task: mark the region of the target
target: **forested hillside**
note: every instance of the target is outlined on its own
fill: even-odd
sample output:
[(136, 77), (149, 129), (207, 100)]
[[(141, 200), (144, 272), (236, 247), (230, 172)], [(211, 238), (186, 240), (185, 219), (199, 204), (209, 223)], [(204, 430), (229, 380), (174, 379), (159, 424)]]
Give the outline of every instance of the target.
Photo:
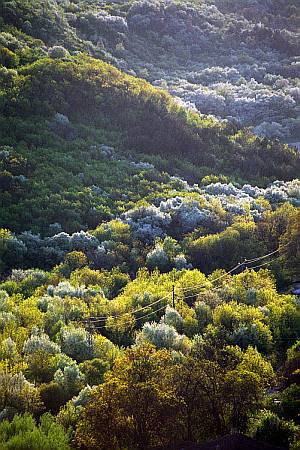
[[(93, 56), (104, 59), (129, 73), (146, 79), (155, 85), (168, 90), (191, 108), (229, 120), (237, 125), (251, 126), (258, 135), (299, 141), (299, 33), (299, 1), (267, 0), (262, 1), (252, 0), (198, 0), (170, 2), (166, 1), (79, 1), (1, 0), (2, 12), (5, 23), (2, 44), (21, 55), (22, 62), (50, 51), (54, 54), (84, 50)], [(34, 50), (30, 55), (24, 44)], [(16, 44), (15, 37), (21, 42), (21, 46)]]
[(238, 431), (266, 443), (299, 450), (300, 434), (299, 410), (300, 324), (299, 282), (300, 278), (300, 153), (280, 141), (299, 134), (298, 35), (298, 1), (211, 0), (191, 2), (62, 0), (0, 0), (0, 448), (4, 450), (130, 450), (151, 449), (186, 441), (201, 443)]

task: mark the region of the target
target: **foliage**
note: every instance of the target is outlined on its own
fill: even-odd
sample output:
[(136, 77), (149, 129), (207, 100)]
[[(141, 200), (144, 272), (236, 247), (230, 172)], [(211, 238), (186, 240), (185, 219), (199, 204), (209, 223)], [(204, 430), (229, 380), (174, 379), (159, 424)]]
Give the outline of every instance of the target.
[(255, 438), (261, 441), (264, 441), (274, 445), (280, 445), (285, 448), (289, 448), (289, 444), (291, 444), (293, 440), (296, 429), (295, 425), (292, 421), (288, 421), (281, 419), (273, 413), (269, 411), (262, 410), (258, 416), (255, 419), (252, 425), (252, 433)]
[(0, 447), (11, 449), (136, 449), (172, 446), (179, 441), (205, 442), (235, 430), (297, 450), (299, 433), (299, 354), (300, 300), (289, 284), (299, 280), (300, 153), (279, 141), (299, 139), (298, 38), (296, 1), (268, 0), (143, 1), (103, 2), (88, 0), (0, 0), (0, 206)]
[(8, 450), (20, 450), (25, 448), (29, 448), (33, 450), (39, 450), (42, 448), (46, 450), (69, 450), (71, 447), (69, 443), (69, 437), (61, 425), (55, 422), (55, 419), (48, 413), (41, 416), (39, 424), (37, 424), (33, 417), (30, 414), (26, 413), (23, 415), (16, 415), (10, 424), (7, 420), (2, 421), (0, 425), (0, 438), (1, 448)]
[(88, 448), (106, 449), (108, 445), (113, 448), (120, 448), (125, 445), (131, 448), (167, 443), (174, 432), (174, 437), (179, 433), (176, 429), (176, 415), (180, 403), (170, 388), (162, 388), (160, 380), (160, 374), (170, 359), (170, 355), (162, 351), (162, 361), (149, 345), (130, 350), (117, 363), (114, 371), (107, 379), (106, 383), (95, 390), (91, 401), (87, 406), (76, 432), (76, 441), (78, 445), (82, 445)]

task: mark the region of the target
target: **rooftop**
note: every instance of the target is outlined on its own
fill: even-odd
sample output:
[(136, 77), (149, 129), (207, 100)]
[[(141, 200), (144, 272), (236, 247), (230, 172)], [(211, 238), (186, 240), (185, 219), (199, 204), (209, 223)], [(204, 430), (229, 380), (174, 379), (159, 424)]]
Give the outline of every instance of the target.
[(242, 434), (237, 433), (224, 436), (213, 441), (208, 442), (200, 444), (189, 442), (181, 442), (173, 444), (169, 446), (164, 447), (160, 447), (160, 450), (285, 450), (281, 447), (276, 446), (267, 443), (255, 440)]

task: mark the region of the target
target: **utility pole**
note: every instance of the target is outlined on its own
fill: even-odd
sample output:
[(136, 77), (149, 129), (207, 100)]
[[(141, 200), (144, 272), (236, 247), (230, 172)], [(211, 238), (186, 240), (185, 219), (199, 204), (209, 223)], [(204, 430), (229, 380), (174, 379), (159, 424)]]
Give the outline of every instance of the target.
[(172, 288), (172, 306), (174, 310), (175, 308), (175, 286), (173, 283)]
[(173, 269), (172, 272), (172, 282), (173, 280), (172, 287), (172, 306), (174, 310), (175, 308), (175, 282), (176, 278), (175, 277), (176, 269)]
[(240, 264), (242, 273), (247, 267), (247, 263), (246, 265), (247, 258), (245, 257), (241, 257)]
[(87, 323), (87, 341), (90, 354), (91, 358), (93, 354), (93, 345), (92, 324), (91, 319), (89, 316)]

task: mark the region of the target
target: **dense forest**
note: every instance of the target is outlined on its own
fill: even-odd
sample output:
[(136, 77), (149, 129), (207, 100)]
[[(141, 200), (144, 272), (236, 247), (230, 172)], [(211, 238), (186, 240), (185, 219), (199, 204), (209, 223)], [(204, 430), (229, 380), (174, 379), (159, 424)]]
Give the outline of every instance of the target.
[(49, 52), (54, 56), (83, 51), (95, 57), (103, 59), (130, 74), (146, 79), (154, 85), (169, 91), (190, 109), (217, 116), (220, 120), (229, 119), (238, 126), (254, 127), (255, 133), (260, 136), (290, 139), (294, 142), (299, 141), (300, 132), (299, 115), (299, 26), (299, 5), (297, 0), (195, 0), (174, 2), (154, 0), (127, 1), (63, 0), (1, 0), (4, 21), (2, 44), (18, 54), (23, 62), (44, 56)]
[(292, 450), (300, 450), (300, 295), (296, 285), (300, 283), (300, 152), (283, 142), (299, 140), (299, 6), (297, 0), (192, 0), (188, 1), (0, 0), (0, 448), (4, 450), (135, 450), (160, 448), (187, 441), (202, 443), (237, 431), (254, 439)]

